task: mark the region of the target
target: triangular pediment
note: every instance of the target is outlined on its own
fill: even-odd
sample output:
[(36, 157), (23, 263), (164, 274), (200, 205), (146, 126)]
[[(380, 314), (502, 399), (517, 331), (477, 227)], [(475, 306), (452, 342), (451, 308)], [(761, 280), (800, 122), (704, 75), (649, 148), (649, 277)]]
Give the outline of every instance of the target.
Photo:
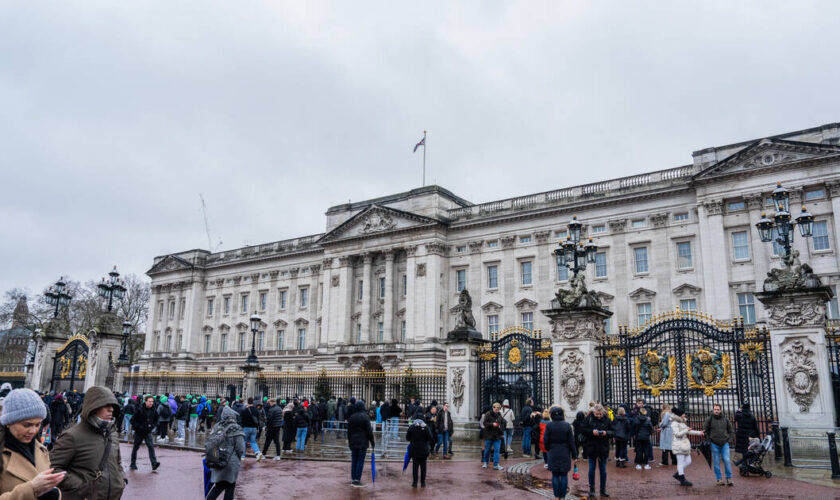
[(774, 169), (786, 164), (817, 158), (840, 155), (840, 146), (775, 139), (763, 139), (748, 146), (740, 151), (705, 169), (694, 176), (695, 181), (744, 172), (759, 170)]
[(642, 287), (635, 290), (629, 294), (629, 297), (635, 300), (642, 299), (651, 299), (656, 296), (656, 292)]
[(515, 303), (514, 306), (519, 310), (524, 310), (526, 311), (531, 310), (535, 310), (538, 304), (538, 303), (532, 300), (524, 298)]
[(675, 295), (679, 297), (688, 296), (696, 296), (700, 294), (701, 288), (687, 283), (685, 283), (673, 289), (672, 291)]
[(427, 217), (408, 212), (374, 204), (366, 208), (320, 238), (318, 243), (323, 244), (343, 240), (363, 238), (407, 230), (427, 228), (443, 225), (440, 221)]
[(486, 313), (490, 313), (497, 312), (501, 311), (503, 306), (498, 303), (491, 301), (489, 301), (480, 307)]
[(191, 270), (194, 266), (188, 261), (175, 255), (168, 255), (147, 271), (146, 275), (159, 274), (157, 273), (185, 270)]

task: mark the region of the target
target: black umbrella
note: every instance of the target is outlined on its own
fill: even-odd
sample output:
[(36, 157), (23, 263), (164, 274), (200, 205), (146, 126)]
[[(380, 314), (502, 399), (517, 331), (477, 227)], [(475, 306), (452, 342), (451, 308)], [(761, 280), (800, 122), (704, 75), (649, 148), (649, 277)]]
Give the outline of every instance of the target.
[(698, 452), (704, 457), (708, 464), (711, 469), (712, 466), (712, 455), (710, 442), (707, 440), (703, 440), (697, 447)]

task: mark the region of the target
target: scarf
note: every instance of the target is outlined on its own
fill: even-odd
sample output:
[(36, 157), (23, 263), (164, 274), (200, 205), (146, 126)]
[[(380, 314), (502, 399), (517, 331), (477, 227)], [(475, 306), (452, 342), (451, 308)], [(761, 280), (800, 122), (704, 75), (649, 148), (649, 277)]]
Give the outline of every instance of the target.
[(35, 467), (35, 459), (34, 455), (35, 445), (35, 438), (29, 443), (24, 443), (15, 438), (11, 431), (6, 431), (4, 447), (12, 451), (18, 453), (29, 461)]

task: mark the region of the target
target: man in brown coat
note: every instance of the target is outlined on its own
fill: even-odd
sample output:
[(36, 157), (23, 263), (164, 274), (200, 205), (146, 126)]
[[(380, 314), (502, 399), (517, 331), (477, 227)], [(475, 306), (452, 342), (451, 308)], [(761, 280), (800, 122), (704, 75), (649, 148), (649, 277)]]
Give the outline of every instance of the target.
[(114, 418), (119, 406), (114, 394), (107, 388), (95, 386), (86, 392), (81, 412), (81, 422), (64, 432), (56, 442), (49, 458), (55, 471), (66, 471), (67, 475), (59, 486), (63, 499), (117, 499), (121, 497), (126, 481), (122, 468)]

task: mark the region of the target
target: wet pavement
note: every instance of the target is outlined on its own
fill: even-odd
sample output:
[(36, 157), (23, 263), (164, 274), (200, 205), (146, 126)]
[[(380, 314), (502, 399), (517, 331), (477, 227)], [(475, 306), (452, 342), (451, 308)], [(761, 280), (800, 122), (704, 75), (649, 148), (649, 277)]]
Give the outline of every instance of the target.
[[(691, 497), (723, 499), (840, 499), (840, 481), (822, 481), (810, 482), (809, 470), (785, 468), (777, 465), (772, 458), (765, 459), (764, 467), (773, 472), (773, 477), (741, 477), (733, 467), (733, 486), (717, 486), (714, 472), (700, 455), (694, 455), (692, 464), (686, 470), (686, 478), (693, 483), (693, 487), (682, 487), (672, 476), (676, 471), (676, 466), (661, 466), (653, 465), (651, 470), (636, 470), (631, 463), (626, 469), (617, 469), (613, 461), (608, 464), (607, 492), (614, 498), (625, 500), (649, 500)], [(588, 462), (579, 459), (580, 480), (574, 481), (569, 474), (569, 483), (572, 494), (582, 497), (588, 495)], [(531, 469), (531, 474), (543, 488), (551, 490), (551, 474), (540, 462)], [(803, 476), (808, 482), (793, 477)], [(599, 480), (596, 474), (596, 488)]]
[[(266, 460), (258, 464), (250, 457), (243, 462), (236, 490), (236, 499), (296, 498), (341, 500), (412, 498), (416, 496), (443, 495), (449, 500), (482, 498), (542, 498), (536, 494), (517, 489), (506, 482), (504, 472), (481, 469), (479, 461), (429, 460), (426, 489), (411, 489), (411, 466), (403, 474), (401, 462), (377, 462), (377, 476), (375, 484), (371, 484), (370, 460), (368, 456), (362, 479), (365, 487), (355, 488), (350, 486), (349, 462), (340, 462), (316, 460)], [(157, 447), (156, 452), (162, 465), (156, 472), (152, 472), (145, 447), (138, 452), (138, 471), (128, 471), (129, 482), (123, 498), (149, 500), (175, 497), (185, 500), (203, 499), (201, 453), (189, 450)], [(124, 467), (128, 470), (131, 446), (127, 444), (120, 444)]]

